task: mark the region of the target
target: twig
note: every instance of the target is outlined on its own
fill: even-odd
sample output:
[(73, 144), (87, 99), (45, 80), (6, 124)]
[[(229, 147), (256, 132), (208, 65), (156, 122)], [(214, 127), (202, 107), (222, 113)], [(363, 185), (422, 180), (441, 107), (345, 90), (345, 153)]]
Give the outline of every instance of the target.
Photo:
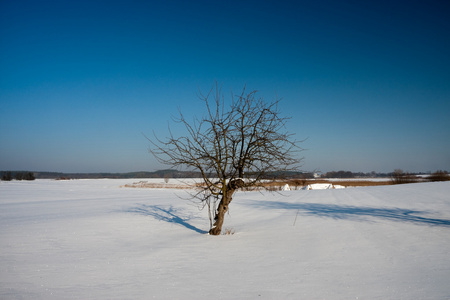
[(297, 219), (298, 213), (299, 215), (299, 210), (297, 210), (297, 212), (293, 225), (294, 227)]

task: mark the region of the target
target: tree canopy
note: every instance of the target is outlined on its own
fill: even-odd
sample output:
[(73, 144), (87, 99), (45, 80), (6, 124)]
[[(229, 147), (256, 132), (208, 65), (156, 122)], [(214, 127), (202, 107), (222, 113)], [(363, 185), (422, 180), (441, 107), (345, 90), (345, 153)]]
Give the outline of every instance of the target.
[(288, 132), (285, 126), (286, 122), (289, 118), (281, 116), (278, 106), (279, 100), (268, 102), (257, 96), (257, 90), (247, 92), (245, 86), (241, 94), (231, 97), (231, 101), (226, 102), (220, 86), (216, 83), (206, 95), (200, 93), (200, 99), (204, 102), (206, 112), (201, 118), (195, 117), (191, 123), (185, 117), (181, 111), (175, 121), (183, 126), (186, 130), (187, 134), (183, 136), (175, 136), (169, 128), (169, 137), (163, 140), (156, 137), (151, 141), (154, 147), (150, 150), (157, 158), (161, 162), (176, 168), (184, 167), (199, 171), (202, 177), (203, 183), (195, 195), (208, 209), (211, 222), (210, 234), (216, 235), (221, 233), (224, 216), (232, 199), (233, 193), (239, 189), (257, 186), (262, 186), (262, 180), (271, 174), (276, 172), (297, 171), (301, 160), (297, 155), (301, 149), (292, 134)]

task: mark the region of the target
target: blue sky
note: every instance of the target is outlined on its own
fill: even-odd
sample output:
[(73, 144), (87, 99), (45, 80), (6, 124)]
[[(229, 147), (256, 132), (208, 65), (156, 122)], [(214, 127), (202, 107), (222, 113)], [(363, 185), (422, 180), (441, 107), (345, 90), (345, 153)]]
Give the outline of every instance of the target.
[(281, 111), (291, 118), (287, 128), (303, 141), (304, 170), (339, 170), (388, 172), (398, 168), (411, 172), (450, 169), (450, 54), (450, 4), (446, 1), (139, 1), (21, 1), (0, 1), (0, 170), (22, 170), (76, 172), (121, 172), (163, 169), (148, 152), (149, 143), (142, 134), (166, 137), (169, 120), (180, 108), (186, 116), (202, 115), (203, 109), (197, 95), (199, 89), (207, 91), (217, 79), (227, 94), (240, 91), (244, 85), (266, 99), (282, 98)]

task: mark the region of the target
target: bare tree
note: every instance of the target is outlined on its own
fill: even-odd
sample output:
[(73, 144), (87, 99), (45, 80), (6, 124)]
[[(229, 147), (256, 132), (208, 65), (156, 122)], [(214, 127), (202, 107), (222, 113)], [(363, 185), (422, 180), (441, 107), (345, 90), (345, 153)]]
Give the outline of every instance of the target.
[(174, 120), (184, 126), (187, 131), (186, 136), (174, 136), (169, 127), (169, 137), (164, 140), (156, 138), (151, 141), (154, 147), (150, 150), (160, 162), (178, 168), (182, 167), (199, 171), (203, 182), (194, 195), (203, 205), (207, 206), (210, 219), (210, 235), (220, 235), (224, 219), (234, 193), (239, 189), (262, 186), (262, 180), (268, 176), (296, 170), (302, 158), (297, 158), (297, 152), (301, 151), (297, 141), (291, 138), (294, 136), (286, 131), (285, 124), (288, 118), (280, 116), (278, 108), (279, 99), (270, 102), (266, 102), (257, 96), (256, 90), (247, 93), (245, 87), (240, 95), (231, 97), (231, 101), (227, 105), (220, 88), (216, 83), (207, 95), (200, 94), (200, 99), (205, 103), (206, 113), (203, 118), (194, 118), (192, 122), (188, 122), (183, 114), (179, 111), (179, 117)]
[(418, 180), (417, 176), (414, 175), (409, 173), (405, 173), (403, 170), (399, 169), (395, 169), (393, 173), (391, 175), (391, 180), (393, 184), (400, 184), (413, 183), (418, 181)]
[(170, 174), (168, 173), (167, 172), (164, 176), (164, 182), (167, 183), (169, 182), (170, 178)]

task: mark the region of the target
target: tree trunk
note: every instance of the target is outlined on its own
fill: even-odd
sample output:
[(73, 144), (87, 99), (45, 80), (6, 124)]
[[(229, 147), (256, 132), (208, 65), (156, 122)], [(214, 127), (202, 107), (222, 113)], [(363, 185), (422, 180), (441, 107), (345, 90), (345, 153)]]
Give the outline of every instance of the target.
[(239, 178), (238, 179), (230, 180), (219, 204), (214, 220), (215, 220), (213, 225), (209, 232), (210, 235), (220, 235), (222, 228), (224, 220), (225, 214), (228, 210), (228, 207), (232, 200), (233, 195), (236, 190), (244, 186), (244, 181)]
[(232, 199), (232, 194), (233, 196), (234, 191), (230, 190), (228, 190), (224, 196), (222, 198), (218, 206), (216, 214), (214, 219), (214, 223), (212, 227), (209, 232), (210, 235), (220, 235), (222, 228), (224, 220), (225, 215), (228, 210), (228, 207)]

